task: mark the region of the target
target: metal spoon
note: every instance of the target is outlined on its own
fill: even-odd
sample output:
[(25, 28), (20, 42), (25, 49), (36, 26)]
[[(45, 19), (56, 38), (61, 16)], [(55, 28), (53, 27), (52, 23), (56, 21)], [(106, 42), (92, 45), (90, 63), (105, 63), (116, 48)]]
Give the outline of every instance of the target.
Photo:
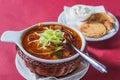
[(72, 41), (73, 37), (71, 33), (66, 30), (61, 30), (63, 31), (69, 36), (70, 40), (68, 41), (70, 44), (74, 49), (75, 50), (76, 50), (81, 57), (89, 63), (95, 68), (102, 73), (107, 73), (107, 69), (106, 71), (107, 68), (102, 64), (96, 60), (82, 52), (78, 49), (76, 48), (74, 44), (72, 44)]

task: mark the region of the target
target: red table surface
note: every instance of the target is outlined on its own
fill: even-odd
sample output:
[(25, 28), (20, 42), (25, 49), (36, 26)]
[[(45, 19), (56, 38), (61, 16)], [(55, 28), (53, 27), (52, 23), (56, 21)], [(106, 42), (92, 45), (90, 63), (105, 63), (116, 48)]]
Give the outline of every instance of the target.
[[(0, 0), (0, 36), (4, 31), (9, 30), (21, 30), (26, 28), (36, 23), (42, 22), (53, 21), (57, 21), (59, 14), (63, 11), (63, 7), (66, 6), (71, 6), (77, 4), (81, 4), (96, 5), (96, 6), (100, 5), (104, 5), (105, 9), (113, 13), (117, 18), (120, 22), (120, 4), (118, 0)], [(88, 71), (84, 77), (80, 80), (120, 80), (120, 31), (118, 31), (118, 33), (113, 37), (109, 39), (104, 41), (94, 42), (88, 42), (88, 46), (89, 54), (98, 60), (102, 63), (107, 66), (108, 70), (108, 73), (106, 74), (102, 74), (90, 66), (89, 70)], [(15, 45), (10, 43), (8, 43), (0, 42), (0, 80), (25, 80), (18, 72), (15, 65), (15, 58), (16, 54)]]

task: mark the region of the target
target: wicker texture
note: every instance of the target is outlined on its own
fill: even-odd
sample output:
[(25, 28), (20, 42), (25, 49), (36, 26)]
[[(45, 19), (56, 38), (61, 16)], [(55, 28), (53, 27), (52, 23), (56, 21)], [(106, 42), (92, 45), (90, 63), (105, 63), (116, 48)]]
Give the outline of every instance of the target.
[(17, 51), (20, 57), (24, 60), (25, 64), (30, 70), (30, 71), (39, 75), (46, 76), (53, 76), (57, 77), (64, 76), (72, 72), (76, 69), (77, 69), (80, 64), (81, 60), (81, 58), (79, 57), (75, 59), (68, 62), (60, 63), (53, 64), (40, 62), (38, 61), (36, 61), (32, 59), (27, 56), (17, 47)]

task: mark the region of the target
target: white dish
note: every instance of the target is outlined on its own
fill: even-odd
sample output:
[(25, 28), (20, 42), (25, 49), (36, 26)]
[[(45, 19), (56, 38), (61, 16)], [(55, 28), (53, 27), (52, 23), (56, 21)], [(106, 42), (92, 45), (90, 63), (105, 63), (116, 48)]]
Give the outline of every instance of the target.
[[(54, 79), (49, 79), (45, 77), (41, 76), (38, 76), (38, 75), (31, 72), (30, 71), (26, 66), (24, 62), (18, 54), (17, 53), (15, 61), (16, 67), (18, 71), (25, 79), (30, 80), (52, 80)], [(82, 62), (79, 68), (70, 74), (64, 77), (60, 77), (55, 80), (80, 80), (86, 73), (88, 71), (89, 65), (88, 63), (84, 61), (85, 62)]]
[(70, 17), (69, 18), (71, 17), (72, 21), (74, 17), (74, 20), (79, 21), (83, 21), (87, 19), (87, 18), (91, 16), (92, 12), (91, 8), (85, 5), (75, 5), (71, 7), (69, 7), (65, 6), (64, 8), (64, 12), (65, 10), (67, 15), (68, 13)]
[[(85, 36), (85, 39), (88, 41), (100, 41), (108, 39), (112, 37), (118, 32), (119, 28), (119, 23), (117, 19), (112, 13), (107, 11), (108, 14), (112, 16), (115, 20), (115, 24), (113, 29), (108, 33), (102, 37), (98, 38), (90, 38)], [(58, 20), (58, 22), (69, 26), (74, 27), (78, 29), (78, 24), (73, 24), (75, 25), (68, 24), (70, 23), (66, 21), (66, 17), (64, 11), (59, 15)]]

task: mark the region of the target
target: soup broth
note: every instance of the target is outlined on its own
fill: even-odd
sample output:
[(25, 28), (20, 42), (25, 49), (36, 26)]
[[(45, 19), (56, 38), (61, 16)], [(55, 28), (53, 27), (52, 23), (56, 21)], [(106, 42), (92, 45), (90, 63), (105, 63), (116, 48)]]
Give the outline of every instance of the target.
[(66, 30), (72, 34), (74, 38), (73, 37), (73, 41), (72, 41), (75, 46), (79, 49), (81, 48), (82, 43), (81, 39), (77, 33), (73, 30), (65, 26), (56, 24), (41, 24), (39, 25), (38, 25), (27, 31), (23, 36), (22, 40), (22, 44), (25, 50), (32, 55), (37, 57), (40, 58), (52, 60), (62, 59), (70, 57), (76, 54), (76, 52), (71, 46), (69, 43), (69, 36), (64, 32), (61, 30)]

